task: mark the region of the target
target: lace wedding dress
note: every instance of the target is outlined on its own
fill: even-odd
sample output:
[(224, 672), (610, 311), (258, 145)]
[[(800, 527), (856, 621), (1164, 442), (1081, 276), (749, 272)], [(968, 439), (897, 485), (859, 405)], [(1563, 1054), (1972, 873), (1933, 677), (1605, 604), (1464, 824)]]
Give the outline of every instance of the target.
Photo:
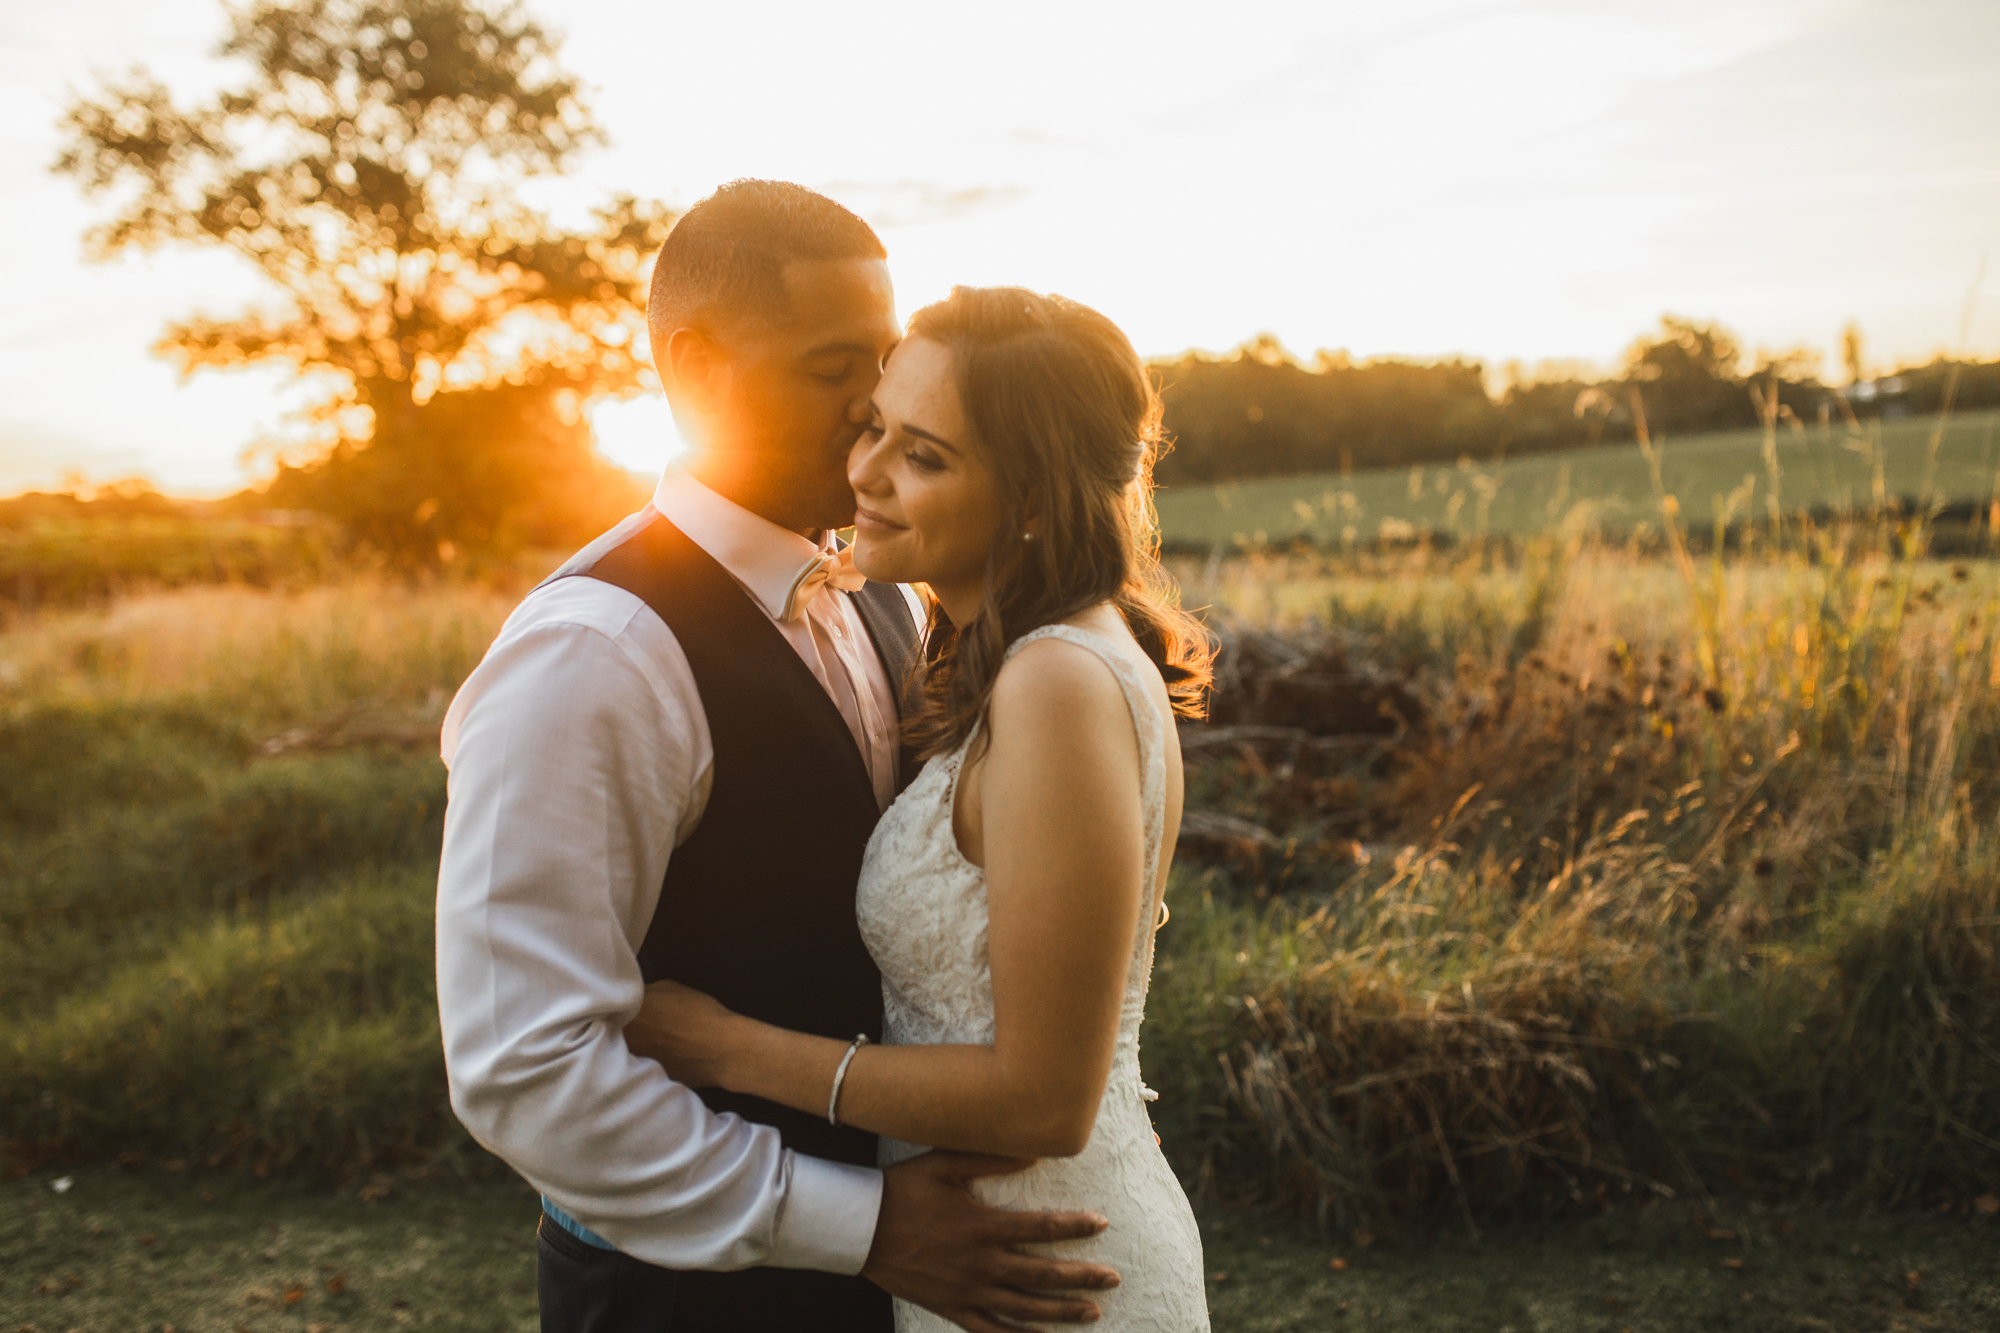
[[(972, 1181), (974, 1193), (991, 1206), (1017, 1210), (1090, 1210), (1107, 1217), (1110, 1228), (1094, 1239), (1035, 1247), (1052, 1256), (1108, 1264), (1122, 1275), (1118, 1289), (1095, 1295), (1103, 1316), (1093, 1327), (1109, 1332), (1188, 1333), (1209, 1328), (1199, 1234), (1188, 1201), (1157, 1146), (1144, 1104), (1155, 1096), (1140, 1081), (1138, 1038), (1152, 961), (1153, 913), (1144, 910), (1132, 948), (1112, 1067), (1087, 1147), (1075, 1157), (1046, 1159), (1022, 1173)], [(883, 976), (887, 1044), (990, 1044), (995, 1030), (988, 955), (988, 913), (984, 873), (958, 853), (951, 816), (959, 774), (972, 737), (955, 752), (935, 757), (882, 817), (867, 848), (858, 886), (857, 909), (862, 935)], [(1131, 662), (1100, 635), (1060, 624), (1034, 631), (1011, 645), (1009, 655), (1036, 639), (1055, 638), (1086, 648), (1107, 663), (1124, 689), (1139, 739), (1146, 835), (1143, 884), (1149, 900), (1160, 870), (1165, 812), (1165, 723)], [(956, 1327), (918, 1306), (896, 1302), (898, 1333), (943, 1333)], [(925, 1150), (885, 1138), (881, 1158), (886, 1166)]]

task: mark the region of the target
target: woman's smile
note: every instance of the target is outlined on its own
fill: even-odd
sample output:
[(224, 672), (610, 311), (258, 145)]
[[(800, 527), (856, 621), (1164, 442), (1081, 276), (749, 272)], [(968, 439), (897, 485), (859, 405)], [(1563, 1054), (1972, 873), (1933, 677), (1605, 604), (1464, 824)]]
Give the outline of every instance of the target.
[(899, 523), (877, 511), (862, 506), (857, 508), (855, 526), (858, 535), (864, 533), (878, 539), (887, 539), (908, 530), (907, 524)]

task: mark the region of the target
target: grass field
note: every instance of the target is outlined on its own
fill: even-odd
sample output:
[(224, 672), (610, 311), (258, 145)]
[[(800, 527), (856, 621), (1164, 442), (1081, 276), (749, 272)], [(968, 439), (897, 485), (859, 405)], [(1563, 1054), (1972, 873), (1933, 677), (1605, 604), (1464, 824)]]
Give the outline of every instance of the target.
[[(1295, 854), (1187, 855), (1176, 870), (1145, 1057), (1176, 1159), (1205, 1192), (1378, 1227), (1438, 1209), (1487, 1222), (1558, 1215), (1599, 1190), (1694, 1193), (1725, 1187), (1962, 1207), (2000, 1184), (2000, 928), (1996, 838), (2000, 590), (1994, 571), (1857, 553), (1846, 563), (1703, 562), (1692, 585), (1669, 563), (1548, 546), (1529, 563), (1244, 559), (1189, 590), (1244, 625), (1333, 624), (1349, 649), (1405, 683), (1428, 717), (1388, 754), (1308, 767), (1231, 761), (1190, 773), (1197, 806), (1253, 822)], [(444, 1108), (431, 985), (430, 890), (444, 790), (432, 740), (445, 702), (503, 616), (512, 595), (465, 584), (415, 588), (360, 582), (292, 593), (192, 588), (29, 621), (0, 636), (0, 755), (15, 778), (0, 796), (0, 1137), (16, 1165), (135, 1155), (336, 1175), (476, 1156)]]
[[(1456, 537), (1532, 534), (1568, 523), (1618, 532), (1661, 521), (1650, 467), (1638, 444), (1628, 444), (1500, 461), (1271, 479), (1160, 492), (1158, 506), (1165, 539), (1181, 547), (1281, 545), (1302, 537), (1322, 546), (1400, 538), (1423, 530)], [(1844, 513), (1868, 509), (1880, 499), (1991, 501), (1995, 497), (2000, 411), (1960, 415), (1948, 421), (1933, 460), (1934, 418), (1915, 418), (1780, 431), (1776, 443), (1780, 504), (1787, 510), (1826, 506)], [(1661, 439), (1662, 479), (1690, 525), (1705, 527), (1739, 495), (1732, 517), (1755, 520), (1766, 514), (1772, 483), (1761, 431), (1739, 431)]]
[(0, 637), (0, 839), (0, 995), (0, 1142), (13, 1161), (33, 1160), (54, 1142), (94, 1143), (93, 1152), (167, 1152), (258, 1169), (447, 1155), (466, 1146), (442, 1101), (432, 968), (431, 898), (445, 793), (435, 734), (445, 703), (498, 627), (512, 596), (472, 587), (417, 589), (362, 581), (292, 593), (226, 587), (189, 589), (37, 618)]
[[(1739, 1327), (1977, 1327), (1988, 1310), (1973, 1276), (2000, 1204), (2000, 566), (1907, 557), (1906, 533), (1890, 527), (1817, 530), (1811, 548), (1651, 560), (1571, 534), (1498, 547), (1188, 560), (1185, 593), (1232, 633), (1225, 700), (1282, 742), (1200, 748), (1189, 772), (1190, 806), (1258, 837), (1185, 850), (1174, 875), (1143, 1052), (1166, 1148), (1211, 1220), (1219, 1327), (1324, 1327), (1341, 1300), (1376, 1324), (1418, 1328), (1606, 1328)], [(395, 1274), (420, 1237), (451, 1249), (401, 1312), (459, 1302), (490, 1326), (520, 1319), (520, 1248), (498, 1203), (423, 1203), (457, 1188), (476, 1201), (514, 1198), (446, 1110), (432, 990), (431, 895), (443, 794), (436, 723), (519, 590), (351, 579), (305, 589), (187, 588), (15, 619), (0, 639), (0, 1155), (7, 1173), (0, 1272), (36, 1271), (37, 1327), (109, 1327), (233, 1301), (244, 1327), (388, 1326), (329, 1304), (332, 1275)], [(1256, 660), (1295, 662), (1289, 682), (1393, 682), (1406, 706), (1392, 734), (1328, 738), (1245, 683)], [(1722, 1269), (1702, 1227), (1751, 1235), (1778, 1215), (1869, 1260)], [(233, 1239), (255, 1216), (317, 1237), (309, 1271), (258, 1268)], [(1644, 1319), (1612, 1311), (1603, 1237), (1651, 1256)], [(182, 1267), (108, 1244), (186, 1228)], [(387, 1171), (414, 1213), (350, 1197)], [(465, 1220), (449, 1235), (412, 1229), (430, 1207)], [(223, 1210), (213, 1220), (187, 1202), (196, 1173)]]
[[(1290, 1333), (1349, 1328), (1419, 1333), (1660, 1333), (1700, 1330), (1985, 1332), (2000, 1322), (2000, 1223), (1984, 1218), (1868, 1217), (1793, 1208), (1708, 1212), (1681, 1205), (1606, 1211), (1576, 1223), (1506, 1232), (1474, 1247), (1455, 1237), (1337, 1238), (1278, 1221), (1213, 1212), (1202, 1218), (1213, 1326), (1220, 1333)], [(0, 1325), (12, 1330), (175, 1330), (179, 1333), (299, 1333), (408, 1328), (453, 1333), (535, 1329), (532, 1192), (510, 1178), (344, 1190), (216, 1175), (99, 1169), (0, 1184)]]
[(0, 617), (40, 607), (101, 600), (121, 593), (198, 584), (233, 583), (266, 586), (305, 586), (336, 576), (351, 560), (341, 552), (333, 525), (273, 526), (241, 518), (194, 518), (158, 515), (125, 519), (42, 517), (0, 524)]

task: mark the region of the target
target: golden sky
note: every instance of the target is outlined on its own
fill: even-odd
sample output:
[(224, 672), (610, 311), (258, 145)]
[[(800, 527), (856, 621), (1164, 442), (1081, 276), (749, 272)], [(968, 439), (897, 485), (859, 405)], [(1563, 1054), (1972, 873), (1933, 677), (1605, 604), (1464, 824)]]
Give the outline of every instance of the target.
[[(1228, 347), (1267, 329), (1297, 350), (1609, 363), (1664, 310), (1725, 321), (1751, 346), (1831, 348), (1844, 321), (1859, 319), (1875, 361), (1921, 358), (1954, 346), (1981, 256), (2000, 249), (2000, 4), (1993, 0), (1550, 0), (1286, 0), (738, 5), (535, 0), (531, 9), (567, 34), (566, 64), (586, 80), (613, 145), (530, 195), (567, 218), (620, 189), (684, 204), (736, 175), (787, 177), (822, 189), (871, 219), (889, 247), (903, 313), (961, 283), (1017, 282), (1097, 304), (1148, 354)], [(299, 396), (276, 372), (206, 373), (185, 384), (146, 351), (166, 319), (199, 309), (224, 314), (258, 296), (255, 280), (222, 254), (165, 253), (93, 268), (79, 259), (79, 233), (105, 209), (49, 174), (61, 105), (96, 74), (145, 63), (188, 98), (232, 77), (207, 55), (223, 29), (216, 0), (6, 0), (0, 32), (0, 491), (140, 474), (173, 491), (219, 494), (247, 481), (246, 447), (286, 433)], [(603, 447), (628, 466), (654, 468), (671, 438), (663, 405), (641, 401), (599, 412)], [(2000, 349), (1999, 255), (1964, 340), (1986, 356)]]

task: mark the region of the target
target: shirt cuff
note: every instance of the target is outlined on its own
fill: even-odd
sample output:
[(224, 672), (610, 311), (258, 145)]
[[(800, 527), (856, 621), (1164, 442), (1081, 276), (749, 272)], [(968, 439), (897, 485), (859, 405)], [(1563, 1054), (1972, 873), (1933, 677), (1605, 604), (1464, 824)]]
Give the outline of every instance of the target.
[(781, 1208), (766, 1264), (775, 1267), (819, 1270), (844, 1275), (859, 1274), (871, 1249), (883, 1191), (883, 1177), (879, 1170), (836, 1163), (787, 1150), (790, 1180), (787, 1195)]

